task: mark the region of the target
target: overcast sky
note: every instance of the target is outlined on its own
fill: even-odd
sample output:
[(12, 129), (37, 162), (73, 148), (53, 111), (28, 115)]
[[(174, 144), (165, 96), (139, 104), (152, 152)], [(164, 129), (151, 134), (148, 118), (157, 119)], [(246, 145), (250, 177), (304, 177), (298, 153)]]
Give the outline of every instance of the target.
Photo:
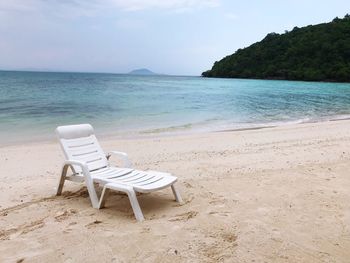
[(330, 21), (336, 16), (343, 17), (350, 9), (350, 0), (245, 0), (123, 0), (0, 0), (0, 69), (21, 69), (90, 72), (106, 72), (125, 73), (137, 68), (147, 68), (158, 73), (184, 75), (200, 75), (202, 71), (210, 69), (213, 63), (241, 48), (260, 40), (271, 31), (281, 33), (294, 27)]

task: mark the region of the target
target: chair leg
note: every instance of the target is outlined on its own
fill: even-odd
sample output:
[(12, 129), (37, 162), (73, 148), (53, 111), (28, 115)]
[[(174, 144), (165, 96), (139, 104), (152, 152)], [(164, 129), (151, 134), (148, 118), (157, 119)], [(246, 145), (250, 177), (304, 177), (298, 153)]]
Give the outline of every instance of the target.
[(172, 184), (171, 187), (173, 193), (177, 202), (180, 203), (184, 202), (183, 201), (180, 194), (178, 190), (175, 186), (175, 184)]
[(93, 208), (99, 209), (99, 201), (94, 185), (93, 181), (91, 179), (89, 180), (85, 175), (85, 180), (87, 188), (89, 195)]
[(139, 221), (143, 221), (144, 217), (141, 209), (138, 202), (135, 191), (132, 187), (123, 185), (119, 185), (115, 183), (110, 183), (105, 185), (101, 194), (99, 205), (99, 208), (102, 208), (105, 202), (106, 197), (108, 193), (108, 190), (111, 189), (118, 191), (123, 192), (127, 194), (131, 205), (135, 216), (138, 222)]
[(141, 209), (138, 202), (135, 191), (133, 190), (131, 191), (127, 191), (127, 194), (129, 198), (134, 214), (138, 222), (139, 221), (143, 221), (144, 219), (144, 217)]
[(64, 165), (62, 169), (61, 176), (60, 178), (58, 187), (56, 195), (58, 196), (61, 195), (63, 188), (66, 177), (66, 176), (68, 169), (69, 165)]
[(109, 191), (109, 189), (105, 187), (104, 187), (101, 194), (99, 204), (99, 209), (103, 208), (105, 206), (105, 202), (107, 198)]

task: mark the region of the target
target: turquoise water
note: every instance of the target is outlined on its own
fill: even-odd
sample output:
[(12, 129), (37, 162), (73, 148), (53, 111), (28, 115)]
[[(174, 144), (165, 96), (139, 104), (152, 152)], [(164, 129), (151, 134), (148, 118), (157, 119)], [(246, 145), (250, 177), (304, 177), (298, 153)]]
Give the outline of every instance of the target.
[(138, 76), (111, 74), (73, 73), (54, 73), (12, 72), (0, 71), (0, 143), (5, 143), (54, 138), (54, 128), (59, 125), (88, 122), (94, 125), (99, 134), (127, 136), (137, 136), (147, 134), (159, 134), (173, 132), (188, 132), (256, 127), (341, 118), (347, 118), (350, 113), (350, 84), (280, 81), (228, 79), (207, 79), (198, 77), (150, 76)]

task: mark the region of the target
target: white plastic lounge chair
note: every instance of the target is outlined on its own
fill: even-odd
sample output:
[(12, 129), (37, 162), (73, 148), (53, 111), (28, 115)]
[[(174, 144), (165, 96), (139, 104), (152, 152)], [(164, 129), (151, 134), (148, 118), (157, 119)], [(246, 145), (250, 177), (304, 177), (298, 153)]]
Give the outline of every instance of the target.
[[(120, 191), (128, 195), (135, 216), (138, 221), (144, 220), (144, 218), (136, 196), (136, 192), (146, 193), (162, 189), (171, 186), (174, 195), (177, 202), (182, 202), (181, 196), (175, 186), (177, 178), (168, 173), (152, 171), (145, 171), (135, 170), (131, 168), (131, 164), (126, 153), (113, 151), (106, 155), (104, 153), (95, 137), (93, 127), (89, 124), (81, 124), (79, 125), (59, 126), (56, 130), (58, 137), (66, 159), (62, 168), (62, 172), (57, 191), (57, 195), (61, 194), (65, 180), (69, 180), (79, 182), (85, 181), (91, 202), (93, 207), (99, 209), (103, 207), (109, 189)], [(110, 166), (108, 160), (112, 154), (121, 158), (123, 162), (123, 167), (118, 167)], [(94, 182), (104, 186), (99, 200), (94, 187)], [(68, 167), (72, 168), (73, 174), (67, 176)]]

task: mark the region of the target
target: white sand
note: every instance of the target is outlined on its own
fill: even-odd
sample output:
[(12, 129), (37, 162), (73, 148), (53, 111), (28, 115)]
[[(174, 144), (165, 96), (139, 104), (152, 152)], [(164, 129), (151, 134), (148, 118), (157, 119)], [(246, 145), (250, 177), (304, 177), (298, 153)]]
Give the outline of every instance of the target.
[(350, 120), (312, 124), (306, 124), (247, 131), (215, 133), (133, 140), (105, 139), (100, 142), (106, 151), (119, 150), (128, 152), (136, 167), (140, 169), (151, 169), (170, 172), (179, 177), (179, 186), (186, 203), (180, 206), (174, 201), (170, 188), (156, 193), (139, 195), (139, 199), (146, 221), (139, 223), (135, 221), (127, 197), (115, 192), (107, 201), (105, 209), (96, 210), (91, 207), (86, 190), (82, 185), (68, 182), (61, 197), (54, 196), (63, 157), (57, 142), (39, 143), (1, 147), (0, 153), (0, 262), (82, 262), (250, 262), (350, 262)]

